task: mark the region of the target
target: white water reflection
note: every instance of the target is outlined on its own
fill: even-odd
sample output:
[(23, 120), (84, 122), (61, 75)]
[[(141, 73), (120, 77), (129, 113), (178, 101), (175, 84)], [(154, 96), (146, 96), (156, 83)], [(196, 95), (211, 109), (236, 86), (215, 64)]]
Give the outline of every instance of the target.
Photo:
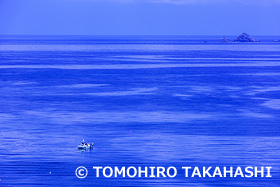
[(263, 103), (262, 106), (263, 106), (273, 109), (280, 110), (280, 99), (273, 99), (269, 100)]

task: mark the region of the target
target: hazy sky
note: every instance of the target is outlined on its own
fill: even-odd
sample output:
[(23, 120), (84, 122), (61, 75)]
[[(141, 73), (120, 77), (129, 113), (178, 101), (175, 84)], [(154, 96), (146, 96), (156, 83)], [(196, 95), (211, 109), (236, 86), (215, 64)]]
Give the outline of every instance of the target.
[(280, 35), (280, 0), (0, 0), (0, 34), (12, 34), (23, 35), (27, 34), (46, 35), (149, 35), (237, 35), (244, 32), (254, 35)]

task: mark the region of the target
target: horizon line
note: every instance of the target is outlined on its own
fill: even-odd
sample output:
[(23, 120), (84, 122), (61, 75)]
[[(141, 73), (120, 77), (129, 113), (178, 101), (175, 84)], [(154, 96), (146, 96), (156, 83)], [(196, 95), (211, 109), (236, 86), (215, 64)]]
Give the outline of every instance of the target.
[[(235, 34), (204, 34), (206, 35), (198, 34), (200, 35), (192, 34), (0, 34), (0, 36), (238, 36), (247, 32), (242, 32), (244, 33), (233, 35)], [(248, 35), (261, 36), (280, 36), (280, 33), (279, 35), (261, 34), (263, 35), (257, 34), (250, 34)]]

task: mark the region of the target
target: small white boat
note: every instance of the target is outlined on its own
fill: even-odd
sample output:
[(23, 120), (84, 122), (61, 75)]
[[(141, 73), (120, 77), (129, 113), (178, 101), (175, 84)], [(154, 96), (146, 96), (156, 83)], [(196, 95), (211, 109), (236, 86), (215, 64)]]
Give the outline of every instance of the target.
[(83, 141), (79, 146), (78, 144), (78, 149), (89, 149), (93, 148), (93, 145), (95, 144), (91, 143), (84, 142), (84, 139)]

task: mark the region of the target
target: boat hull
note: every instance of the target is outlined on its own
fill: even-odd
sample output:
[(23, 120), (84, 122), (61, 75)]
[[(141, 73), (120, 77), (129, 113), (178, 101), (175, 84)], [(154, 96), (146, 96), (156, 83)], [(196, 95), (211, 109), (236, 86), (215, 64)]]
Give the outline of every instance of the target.
[(91, 145), (87, 146), (78, 146), (78, 149), (90, 149), (94, 147)]

